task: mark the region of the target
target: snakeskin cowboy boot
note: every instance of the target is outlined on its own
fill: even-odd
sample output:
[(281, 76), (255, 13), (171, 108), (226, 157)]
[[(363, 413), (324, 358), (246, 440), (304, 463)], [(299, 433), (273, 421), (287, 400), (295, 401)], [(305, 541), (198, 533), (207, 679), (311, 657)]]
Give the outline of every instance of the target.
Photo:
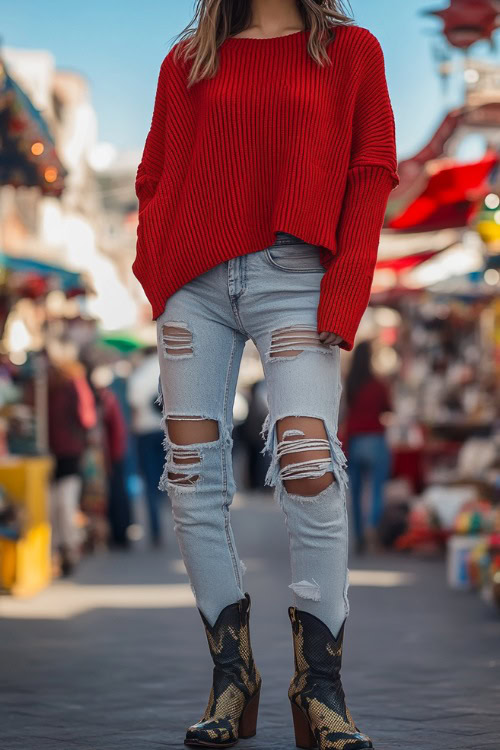
[(240, 739), (255, 736), (261, 683), (261, 676), (254, 662), (250, 641), (249, 625), (250, 597), (247, 592), (244, 598), (225, 607), (220, 613), (214, 625), (210, 626), (200, 609), (199, 611), (204, 624), (210, 651), (214, 663), (213, 682), (207, 706), (201, 719), (187, 729), (184, 744), (209, 747), (228, 747), (233, 745)]
[(345, 619), (336, 640), (326, 625), (317, 616), (290, 606), (288, 612), (292, 627), (294, 651), (295, 673), (290, 683), (288, 694), (291, 704), (297, 748), (312, 748), (317, 747), (321, 750), (362, 750), (374, 748), (370, 739), (358, 730), (346, 705), (340, 675)]

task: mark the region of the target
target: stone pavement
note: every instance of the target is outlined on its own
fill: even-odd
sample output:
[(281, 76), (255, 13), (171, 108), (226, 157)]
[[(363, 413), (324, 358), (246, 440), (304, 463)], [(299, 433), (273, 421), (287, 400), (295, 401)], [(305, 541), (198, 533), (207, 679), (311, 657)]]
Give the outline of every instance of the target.
[[(207, 701), (211, 676), (211, 663), (204, 633), (178, 551), (167, 509), (167, 549), (150, 551), (140, 546), (129, 553), (105, 553), (86, 559), (71, 583), (58, 583), (29, 603), (4, 598), (0, 600), (0, 750), (160, 750), (183, 747), (184, 728), (200, 718)], [(417, 560), (408, 556), (351, 557), (350, 615), (345, 638), (344, 685), (351, 711), (361, 729), (372, 736), (376, 750), (499, 750), (500, 746), (500, 615), (473, 594), (456, 593), (446, 588), (444, 560)], [(252, 643), (263, 681), (257, 736), (237, 744), (243, 750), (291, 750), (295, 747), (290, 710), (286, 693), (293, 666), (290, 628), (287, 613), (290, 596), (286, 530), (278, 508), (269, 497), (236, 496), (231, 514), (241, 559), (247, 564), (245, 587), (252, 595)]]

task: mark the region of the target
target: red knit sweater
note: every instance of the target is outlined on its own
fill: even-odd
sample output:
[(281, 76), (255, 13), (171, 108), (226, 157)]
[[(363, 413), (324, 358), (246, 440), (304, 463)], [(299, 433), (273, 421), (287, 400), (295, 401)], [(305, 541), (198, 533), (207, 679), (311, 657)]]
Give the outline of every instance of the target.
[(334, 332), (343, 338), (342, 348), (351, 349), (361, 317), (367, 305), (388, 196), (398, 182), (394, 119), (387, 86), (383, 53), (377, 38), (365, 27), (341, 25), (327, 49), (332, 65), (319, 66), (306, 51), (310, 30), (267, 39), (227, 38), (218, 49), (219, 67), (215, 76), (187, 87), (186, 80), (189, 62), (173, 62), (174, 45), (161, 64), (152, 121), (135, 181), (139, 205), (136, 258), (132, 267), (150, 302), (154, 320), (163, 312), (167, 298), (184, 284), (219, 263), (273, 245), (276, 231), (285, 231), (322, 248), (321, 259), (326, 271), (321, 280), (317, 330)]

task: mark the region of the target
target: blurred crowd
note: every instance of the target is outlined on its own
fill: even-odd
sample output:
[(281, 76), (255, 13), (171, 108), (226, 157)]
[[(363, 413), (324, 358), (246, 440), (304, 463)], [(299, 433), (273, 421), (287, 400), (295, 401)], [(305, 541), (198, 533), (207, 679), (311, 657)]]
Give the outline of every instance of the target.
[[(498, 410), (498, 389), (488, 345), (477, 332), (482, 330), (471, 306), (443, 308), (443, 303), (407, 303), (400, 318), (395, 310), (374, 307), (368, 313), (380, 323), (371, 336), (362, 337), (352, 353), (343, 356), (343, 393), (340, 407), (339, 434), (348, 461), (349, 497), (354, 547), (357, 554), (396, 546), (403, 550), (424, 544), (440, 545), (452, 531), (461, 502), (475, 502), (490, 515), (499, 504), (500, 448)], [(0, 462), (12, 456), (50, 456), (50, 520), (53, 555), (53, 575), (69, 575), (84, 553), (103, 547), (126, 549), (139, 540), (160, 548), (165, 542), (170, 515), (168, 494), (158, 488), (165, 461), (165, 436), (158, 390), (159, 372), (157, 346), (129, 337), (103, 337), (92, 324), (84, 336), (78, 333), (78, 319), (66, 321), (62, 336), (47, 336), (46, 346), (26, 353), (23, 361), (15, 365), (12, 355), (3, 355), (0, 364)], [(268, 410), (266, 383), (257, 350), (248, 342), (242, 364), (233, 413), (233, 466), (239, 492), (272, 493), (272, 488), (264, 485), (269, 459), (263, 455), (262, 427)], [(0, 498), (0, 537), (12, 536), (23, 504), (9, 505), (5, 492)], [(487, 522), (493, 530), (498, 522)]]
[[(45, 349), (33, 354), (21, 368), (6, 358), (2, 360), (0, 375), (2, 398), (8, 419), (8, 430), (4, 432), (4, 452), (30, 453), (29, 440), (45, 421), (48, 453), (52, 459), (50, 486), (50, 521), (52, 529), (53, 565), (55, 574), (69, 575), (83, 554), (103, 546), (125, 549), (143, 536), (155, 547), (165, 543), (165, 508), (168, 504), (168, 494), (157, 489), (164, 462), (164, 431), (158, 393), (159, 366), (156, 346), (144, 346), (126, 354), (119, 353), (108, 362), (95, 364), (93, 347), (79, 352), (68, 342), (50, 354)], [(352, 360), (348, 377), (342, 430), (349, 462), (357, 543), (359, 552), (370, 542), (370, 530), (378, 525), (383, 505), (383, 486), (390, 474), (390, 455), (385, 435), (384, 418), (392, 407), (388, 386), (373, 373), (370, 342), (366, 341), (359, 345)], [(263, 486), (269, 459), (262, 454), (263, 443), (261, 431), (267, 412), (266, 380), (258, 378), (250, 384), (239, 386), (234, 413), (234, 466), (239, 491), (271, 492), (272, 488)], [(362, 480), (373, 477), (373, 500), (365, 531), (361, 505)], [(33, 441), (33, 454), (38, 449)]]

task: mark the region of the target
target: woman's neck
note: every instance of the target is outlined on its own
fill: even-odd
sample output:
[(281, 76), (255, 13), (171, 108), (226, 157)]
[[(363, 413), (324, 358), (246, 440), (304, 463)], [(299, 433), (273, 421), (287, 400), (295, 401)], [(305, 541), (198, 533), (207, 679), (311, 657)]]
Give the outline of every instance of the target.
[(237, 36), (245, 36), (263, 38), (275, 37), (299, 31), (304, 29), (304, 24), (300, 15), (297, 10), (296, 0), (252, 0), (252, 18), (250, 26)]
[(249, 27), (248, 29), (233, 36), (230, 38), (266, 39), (271, 39), (285, 36), (289, 36), (291, 34), (295, 34), (305, 30), (303, 27), (300, 29), (285, 30), (283, 33), (266, 33), (268, 34), (257, 33), (254, 31), (254, 27)]

